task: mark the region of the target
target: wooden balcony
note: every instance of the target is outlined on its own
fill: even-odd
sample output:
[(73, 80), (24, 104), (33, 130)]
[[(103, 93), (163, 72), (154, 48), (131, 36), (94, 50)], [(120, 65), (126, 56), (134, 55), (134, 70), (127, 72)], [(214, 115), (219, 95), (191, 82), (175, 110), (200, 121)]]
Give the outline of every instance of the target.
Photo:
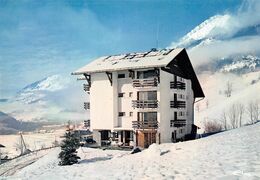
[(178, 120), (173, 120), (174, 126), (175, 127), (181, 127), (186, 126), (186, 120), (184, 119), (176, 119)]
[(186, 84), (182, 82), (178, 81), (174, 81), (170, 82), (170, 88), (172, 89), (176, 89), (185, 90), (186, 86)]
[(158, 100), (132, 100), (132, 107), (135, 108), (143, 108), (141, 109), (150, 108), (158, 108)]
[(158, 127), (158, 121), (132, 121), (132, 127), (135, 129), (157, 129)]
[(89, 92), (90, 90), (90, 86), (87, 84), (83, 84), (83, 87), (84, 91)]
[(170, 101), (170, 107), (173, 108), (186, 108), (186, 102), (184, 101)]
[(84, 102), (84, 108), (85, 110), (89, 110), (90, 108), (90, 102)]
[(86, 120), (84, 120), (84, 127), (87, 127), (85, 128), (90, 127), (90, 119)]
[(151, 78), (147, 79), (137, 79), (133, 80), (133, 87), (137, 88), (152, 87), (157, 87), (158, 85), (158, 79), (156, 78)]

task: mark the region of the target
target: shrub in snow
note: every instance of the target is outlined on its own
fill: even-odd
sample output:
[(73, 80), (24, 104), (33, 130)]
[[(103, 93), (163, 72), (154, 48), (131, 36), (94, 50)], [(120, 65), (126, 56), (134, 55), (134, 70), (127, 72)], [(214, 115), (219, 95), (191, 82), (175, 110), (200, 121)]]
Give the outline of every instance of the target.
[(131, 153), (132, 154), (138, 153), (141, 152), (140, 148), (137, 147), (133, 149)]
[(77, 163), (80, 158), (80, 157), (77, 156), (77, 152), (76, 149), (79, 148), (80, 144), (80, 142), (75, 133), (70, 131), (65, 134), (65, 139), (62, 141), (61, 146), (61, 150), (62, 150), (59, 154), (59, 156), (60, 160), (59, 165), (63, 166), (64, 165), (71, 165)]
[(222, 129), (222, 125), (216, 122), (210, 121), (205, 121), (204, 124), (205, 132), (207, 133), (220, 132)]

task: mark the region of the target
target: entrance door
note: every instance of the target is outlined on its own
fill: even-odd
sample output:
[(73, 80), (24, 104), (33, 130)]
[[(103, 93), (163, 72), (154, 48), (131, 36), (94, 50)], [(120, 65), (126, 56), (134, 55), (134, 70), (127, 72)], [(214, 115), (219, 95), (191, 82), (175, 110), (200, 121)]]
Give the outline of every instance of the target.
[(175, 129), (172, 133), (172, 142), (176, 142), (176, 131)]
[(156, 143), (156, 133), (152, 132), (146, 132), (144, 138), (145, 138), (144, 145), (145, 149), (146, 148), (150, 147), (148, 146), (154, 143)]

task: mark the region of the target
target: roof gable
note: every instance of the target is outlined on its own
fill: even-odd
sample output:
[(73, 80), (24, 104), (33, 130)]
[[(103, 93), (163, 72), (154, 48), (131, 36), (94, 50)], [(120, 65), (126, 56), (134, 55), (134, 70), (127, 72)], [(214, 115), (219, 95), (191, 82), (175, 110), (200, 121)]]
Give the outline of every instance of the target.
[(91, 62), (85, 66), (79, 69), (72, 73), (72, 74), (77, 75), (86, 73), (87, 74), (98, 72), (114, 71), (130, 69), (148, 68), (151, 67), (164, 67), (168, 65), (183, 49), (181, 48), (177, 48), (179, 49), (172, 49), (156, 51), (152, 50), (148, 52), (140, 53), (133, 53), (125, 54), (110, 56), (104, 56), (97, 59)]

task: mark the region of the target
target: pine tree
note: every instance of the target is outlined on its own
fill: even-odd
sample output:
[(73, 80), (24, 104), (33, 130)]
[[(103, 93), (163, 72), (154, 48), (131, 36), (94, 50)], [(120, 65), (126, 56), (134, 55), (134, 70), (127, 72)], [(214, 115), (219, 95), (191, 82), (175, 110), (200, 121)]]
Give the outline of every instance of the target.
[(77, 163), (80, 158), (80, 157), (77, 156), (77, 152), (76, 149), (79, 148), (80, 144), (80, 142), (78, 138), (77, 139), (76, 134), (71, 131), (70, 131), (65, 134), (65, 139), (62, 141), (61, 148), (62, 151), (59, 153), (59, 157), (61, 161), (60, 160), (59, 165), (63, 166), (66, 165), (71, 165)]

